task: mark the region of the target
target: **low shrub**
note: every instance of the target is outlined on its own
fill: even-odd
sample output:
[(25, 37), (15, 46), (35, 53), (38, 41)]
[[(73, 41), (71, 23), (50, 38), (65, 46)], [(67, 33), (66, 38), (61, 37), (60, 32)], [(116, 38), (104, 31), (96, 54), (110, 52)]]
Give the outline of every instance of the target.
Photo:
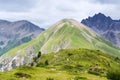
[(107, 74), (107, 78), (111, 80), (120, 80), (120, 69), (109, 69)]
[(77, 76), (73, 79), (76, 80), (89, 80), (85, 77), (83, 77)]
[(101, 75), (100, 72), (89, 70), (88, 73), (96, 75)]
[(45, 62), (41, 62), (37, 63), (36, 67), (44, 67), (49, 65), (49, 64), (48, 60), (45, 60)]
[(37, 63), (36, 67), (45, 67), (45, 64), (41, 62)]
[(67, 65), (67, 64), (63, 66), (63, 69), (68, 70), (70, 70), (74, 68), (73, 66), (69, 65)]
[(48, 78), (45, 80), (54, 80), (54, 78)]
[(16, 77), (21, 78), (31, 78), (31, 75), (24, 73), (18, 72), (14, 74)]

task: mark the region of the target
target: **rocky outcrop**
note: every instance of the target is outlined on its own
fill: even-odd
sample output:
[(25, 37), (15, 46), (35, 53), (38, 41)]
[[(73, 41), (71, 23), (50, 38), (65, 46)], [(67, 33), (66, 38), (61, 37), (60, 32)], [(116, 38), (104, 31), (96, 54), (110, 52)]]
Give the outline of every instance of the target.
[(108, 16), (108, 17), (101, 13), (97, 14), (96, 14), (92, 17), (86, 18), (88, 19), (84, 19), (80, 22), (86, 25), (95, 31), (99, 34), (101, 35), (110, 41), (117, 46), (120, 47), (120, 20), (116, 20), (110, 19), (112, 18)]
[[(16, 54), (15, 52), (15, 54), (11, 56), (1, 60), (0, 63), (0, 71), (3, 71), (1, 72), (6, 71), (7, 71), (15, 68), (23, 65), (29, 65), (32, 61), (33, 63), (33, 58), (38, 55), (34, 53), (34, 51), (33, 47), (29, 47), (24, 50), (28, 53), (22, 54), (21, 55), (22, 52), (18, 50)], [(4, 55), (3, 54), (3, 56), (4, 56)]]

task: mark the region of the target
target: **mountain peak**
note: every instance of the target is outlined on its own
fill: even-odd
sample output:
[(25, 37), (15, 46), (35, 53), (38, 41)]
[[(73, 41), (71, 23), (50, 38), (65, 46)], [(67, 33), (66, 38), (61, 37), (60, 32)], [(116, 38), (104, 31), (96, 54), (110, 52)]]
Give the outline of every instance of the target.
[(89, 17), (88, 19), (92, 19), (96, 21), (99, 20), (103, 21), (104, 23), (104, 20), (112, 21), (111, 17), (107, 16), (102, 13), (97, 13), (99, 14), (95, 14), (93, 17)]
[(96, 16), (107, 17), (102, 13), (98, 13), (98, 14), (93, 15)]
[(71, 18), (69, 19), (65, 18), (67, 19), (60, 20), (64, 23), (66, 23), (67, 22), (72, 24), (76, 23), (80, 23), (76, 20)]
[[(79, 30), (87, 29), (87, 30), (90, 28), (88, 28), (82, 24), (78, 21), (74, 19), (62, 19), (62, 20), (58, 22), (51, 27), (52, 29), (56, 29), (57, 30), (63, 27), (68, 26), (74, 28), (81, 29)], [(92, 30), (89, 30), (89, 32), (90, 31)]]
[(95, 31), (99, 34), (103, 36), (114, 44), (120, 47), (120, 35), (119, 37), (120, 31), (120, 20), (114, 20), (110, 18), (112, 17), (107, 16), (103, 15), (105, 14), (99, 13), (97, 14), (96, 14), (92, 17), (90, 17), (81, 21), (81, 23), (85, 24), (86, 25)]
[(26, 24), (34, 24), (26, 20), (20, 20), (18, 21), (12, 22), (15, 23)]
[[(109, 25), (114, 21), (111, 19), (112, 18), (108, 16), (108, 17), (101, 13), (97, 13), (99, 14), (96, 14), (92, 17), (86, 18), (88, 19), (84, 19), (80, 22), (82, 23), (90, 27), (90, 28), (94, 27), (95, 29), (94, 29), (96, 32), (96, 29), (102, 30), (102, 31), (106, 31), (108, 29), (108, 25)], [(98, 26), (99, 25), (101, 26)]]
[(0, 18), (0, 24), (8, 24), (12, 22), (5, 20), (1, 20)]

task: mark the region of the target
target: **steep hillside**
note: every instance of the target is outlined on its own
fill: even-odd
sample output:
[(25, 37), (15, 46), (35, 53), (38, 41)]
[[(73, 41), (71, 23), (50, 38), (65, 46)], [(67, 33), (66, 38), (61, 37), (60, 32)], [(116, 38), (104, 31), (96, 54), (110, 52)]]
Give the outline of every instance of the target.
[(14, 22), (4, 21), (6, 20), (0, 20), (0, 55), (4, 54), (6, 52), (15, 47), (31, 40), (39, 35), (44, 29), (40, 28), (37, 26), (33, 24), (32, 23), (25, 20), (18, 21)]
[(68, 49), (64, 50), (61, 50), (55, 53), (43, 54), (40, 56), (40, 60), (37, 62), (36, 66), (30, 67), (22, 67), (6, 72), (0, 73), (0, 78), (6, 80), (41, 80), (108, 80), (106, 76), (108, 72), (109, 69), (114, 68), (119, 68), (120, 64), (120, 59), (117, 58), (110, 55), (104, 53), (98, 50), (80, 49)]
[[(37, 38), (31, 41), (13, 49), (8, 52), (2, 56), (0, 57), (1, 71), (8, 70), (9, 70), (15, 67), (26, 64), (27, 65), (31, 62), (33, 57), (37, 55), (34, 53), (38, 53), (40, 50), (43, 54), (44, 53), (56, 52), (62, 49), (77, 48), (83, 48), (95, 50), (100, 50), (107, 53), (112, 54), (112, 55), (120, 57), (120, 53), (119, 49), (113, 46), (110, 42), (105, 39), (101, 37), (93, 31), (85, 26), (76, 21), (72, 19), (66, 19), (59, 21), (59, 22), (52, 26), (48, 29), (40, 34)], [(15, 64), (14, 66), (12, 65)]]
[(86, 18), (88, 19), (84, 19), (80, 22), (86, 25), (95, 31), (99, 34), (107, 39), (117, 46), (120, 47), (120, 20), (114, 20), (110, 18), (112, 17), (108, 17), (101, 13), (97, 14), (92, 17)]
[[(118, 54), (119, 52), (117, 48), (113, 46), (112, 45), (109, 41), (105, 40), (104, 38), (100, 36), (90, 29), (82, 24), (81, 24), (78, 22), (72, 19), (65, 19), (57, 23), (44, 32), (42, 36), (42, 39), (44, 39), (44, 42), (41, 42), (45, 44), (41, 47), (40, 51), (43, 53), (46, 53), (54, 51), (57, 51), (61, 49), (72, 48), (82, 48), (93, 49), (97, 49), (95, 50), (99, 49), (103, 51), (108, 52), (112, 54), (116, 54), (120, 55), (120, 54)], [(40, 37), (41, 39), (41, 36)]]

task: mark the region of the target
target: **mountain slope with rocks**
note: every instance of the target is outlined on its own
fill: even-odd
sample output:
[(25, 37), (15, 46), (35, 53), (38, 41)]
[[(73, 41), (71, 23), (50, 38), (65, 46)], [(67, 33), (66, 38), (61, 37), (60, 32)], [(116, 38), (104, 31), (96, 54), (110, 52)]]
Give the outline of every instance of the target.
[(120, 57), (120, 53), (119, 48), (118, 48), (114, 46), (107, 40), (100, 36), (92, 30), (84, 25), (75, 20), (71, 19), (64, 19), (60, 21), (53, 25), (49, 28), (43, 32), (36, 38), (33, 40), (15, 48), (6, 53), (2, 56), (0, 58), (0, 67), (1, 71), (4, 71), (14, 69), (12, 68), (17, 67), (23, 65), (28, 65), (32, 62), (34, 57), (39, 53), (39, 51), (43, 54), (49, 53), (52, 52), (56, 52), (62, 49), (66, 49), (77, 48), (75, 49), (82, 48), (94, 50), (100, 50), (106, 53), (108, 53), (112, 55)]

